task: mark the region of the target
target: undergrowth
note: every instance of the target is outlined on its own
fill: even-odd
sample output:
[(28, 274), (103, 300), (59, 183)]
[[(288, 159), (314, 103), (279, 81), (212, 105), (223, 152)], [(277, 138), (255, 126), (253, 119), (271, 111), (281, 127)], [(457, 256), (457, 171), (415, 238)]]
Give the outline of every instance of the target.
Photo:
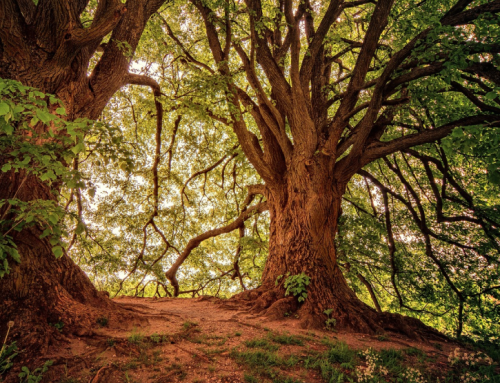
[[(276, 334), (269, 332), (266, 337), (251, 339), (244, 342), (244, 346), (233, 348), (229, 354), (237, 363), (249, 369), (244, 375), (244, 382), (305, 383), (310, 380), (303, 377), (310, 373), (321, 377), (324, 382), (333, 383), (353, 382), (360, 383), (383, 383), (387, 382), (402, 383), (500, 383), (500, 376), (498, 366), (492, 358), (480, 352), (471, 353), (457, 348), (449, 357), (446, 368), (435, 369), (436, 357), (429, 356), (425, 351), (412, 347), (398, 350), (393, 348), (377, 351), (371, 348), (359, 351), (351, 348), (344, 342), (324, 338), (321, 342), (326, 348), (322, 351), (312, 349), (305, 343), (303, 338), (286, 334)], [(291, 351), (283, 349), (280, 345), (296, 346)], [(299, 375), (302, 379), (291, 375)]]

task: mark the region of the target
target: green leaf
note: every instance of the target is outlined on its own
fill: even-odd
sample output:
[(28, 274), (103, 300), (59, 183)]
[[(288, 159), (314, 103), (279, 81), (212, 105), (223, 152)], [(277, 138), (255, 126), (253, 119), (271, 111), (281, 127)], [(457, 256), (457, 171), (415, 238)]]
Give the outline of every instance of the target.
[(10, 111), (10, 108), (8, 104), (4, 102), (1, 102), (0, 105), (0, 116), (5, 115)]
[(85, 231), (85, 225), (80, 221), (77, 226), (75, 230), (76, 234), (78, 235)]
[(491, 100), (495, 99), (497, 97), (497, 93), (495, 92), (488, 92), (485, 96), (486, 99)]
[(6, 134), (10, 136), (13, 133), (14, 129), (11, 125), (8, 124), (4, 126), (4, 130)]
[(54, 246), (52, 249), (52, 251), (56, 258), (60, 258), (63, 254), (63, 250), (61, 246)]
[(3, 171), (1, 172), (6, 172), (10, 170), (11, 170), (12, 166), (10, 163), (8, 163), (4, 165), (1, 170)]
[(17, 250), (18, 249), (12, 248), (11, 247), (10, 251), (9, 251), (12, 258), (12, 259), (18, 263), (22, 262), (21, 261), (20, 256)]
[(44, 124), (46, 124), (52, 120), (53, 118), (54, 117), (47, 112), (42, 110), (37, 110), (36, 115)]
[(72, 148), (71, 147), (71, 151), (75, 154), (77, 154), (83, 151), (85, 148), (84, 144), (81, 142), (80, 142)]
[(61, 107), (60, 107), (56, 109), (56, 113), (62, 115), (66, 115), (66, 111), (65, 108)]

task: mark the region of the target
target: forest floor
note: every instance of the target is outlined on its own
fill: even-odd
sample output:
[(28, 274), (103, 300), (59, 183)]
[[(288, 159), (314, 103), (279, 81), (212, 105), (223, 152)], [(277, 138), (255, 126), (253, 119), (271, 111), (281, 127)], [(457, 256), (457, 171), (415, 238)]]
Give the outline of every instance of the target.
[[(460, 382), (462, 371), (456, 368), (463, 361), (455, 349), (460, 346), (451, 341), (437, 342), (419, 342), (393, 334), (372, 336), (361, 334), (304, 330), (298, 327), (299, 321), (292, 316), (276, 321), (266, 321), (215, 298), (203, 297), (194, 299), (170, 298), (155, 299), (122, 297), (115, 299), (117, 303), (138, 314), (136, 321), (100, 318), (93, 335), (52, 343), (49, 354), (38, 360), (38, 367), (48, 360), (54, 362), (43, 375), (42, 382), (76, 383), (154, 382), (158, 383), (181, 382), (265, 382), (286, 383), (403, 381), (408, 382)], [(477, 375), (485, 368), (491, 368), (485, 359), (470, 372)], [(448, 358), (453, 351), (457, 357), (453, 367)], [(418, 370), (426, 380), (420, 380)], [(19, 368), (13, 368), (11, 372), (18, 372)]]

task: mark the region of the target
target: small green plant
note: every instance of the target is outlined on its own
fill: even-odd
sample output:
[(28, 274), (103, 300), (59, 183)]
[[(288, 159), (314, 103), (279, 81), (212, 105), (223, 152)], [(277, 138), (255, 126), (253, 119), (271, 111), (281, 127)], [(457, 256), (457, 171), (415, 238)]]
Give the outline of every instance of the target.
[(336, 324), (336, 318), (330, 317), (331, 313), (332, 315), (333, 309), (325, 309), (323, 313), (327, 316), (327, 320), (325, 322), (325, 326), (328, 331), (334, 331)]
[(378, 335), (377, 338), (380, 341), (385, 341), (389, 340), (389, 337), (385, 334), (380, 334), (382, 335)]
[(107, 326), (108, 322), (108, 318), (103, 316), (97, 319), (97, 324), (102, 327), (103, 327)]
[[(275, 284), (275, 286), (278, 286), (280, 282), (280, 281), (283, 277), (283, 275), (279, 275), (276, 279)], [(289, 275), (289, 274), (290, 273), (286, 274)]]
[(60, 321), (57, 322), (52, 324), (53, 323), (49, 323), (49, 325), (55, 328), (60, 332), (62, 332), (63, 327), (65, 326), (64, 322)]
[(423, 351), (414, 347), (410, 347), (406, 349), (405, 348), (404, 352), (406, 355), (411, 356), (416, 356), (425, 357), (426, 355), (427, 354)]
[(269, 333), (268, 335), (269, 339), (276, 343), (286, 345), (294, 345), (303, 346), (303, 341), (300, 337), (283, 333), (285, 334), (279, 334)]
[(185, 331), (189, 330), (190, 328), (198, 326), (198, 323), (196, 322), (187, 321), (183, 323), (182, 326)]
[(235, 336), (239, 337), (240, 336), (243, 334), (240, 332), (235, 332)]
[(247, 383), (257, 383), (260, 381), (252, 375), (244, 374), (244, 381)]
[(113, 347), (115, 344), (115, 340), (112, 338), (108, 338), (106, 341), (106, 342), (109, 347)]
[(441, 351), (443, 348), (441, 343), (434, 342), (436, 343), (432, 343), (433, 347)]
[(279, 349), (279, 346), (272, 344), (266, 339), (261, 338), (263, 339), (253, 339), (245, 341), (244, 343), (247, 347), (252, 348), (258, 348), (267, 350), (271, 351), (275, 351)]
[(297, 297), (299, 302), (303, 302), (307, 297), (307, 287), (310, 283), (311, 278), (304, 273), (296, 275), (290, 275), (285, 279), (284, 286), (286, 290), (285, 293), (286, 296), (290, 295)]
[(17, 347), (16, 342), (12, 342), (11, 344), (7, 346), (6, 347), (5, 343), (1, 350), (0, 355), (0, 375), (4, 374), (7, 370), (11, 368), (13, 364), (12, 361), (18, 354), (16, 351), (17, 351)]
[(21, 383), (37, 383), (41, 381), (43, 377), (43, 374), (48, 371), (49, 367), (53, 364), (53, 360), (47, 360), (43, 365), (42, 367), (39, 367), (32, 371), (30, 371), (28, 367), (24, 366), (21, 369), (22, 372), (18, 375)]
[(150, 337), (151, 341), (155, 343), (160, 343), (161, 341), (161, 336), (159, 334), (155, 333), (153, 333)]
[(0, 350), (0, 375), (4, 374), (13, 364), (12, 359), (18, 355), (16, 342), (12, 342), (8, 347), (6, 344), (10, 330), (14, 325), (14, 321), (9, 321), (6, 335), (4, 341)]
[(129, 343), (131, 343), (137, 345), (141, 344), (142, 343), (144, 339), (144, 335), (136, 330), (135, 326), (131, 334), (128, 338)]

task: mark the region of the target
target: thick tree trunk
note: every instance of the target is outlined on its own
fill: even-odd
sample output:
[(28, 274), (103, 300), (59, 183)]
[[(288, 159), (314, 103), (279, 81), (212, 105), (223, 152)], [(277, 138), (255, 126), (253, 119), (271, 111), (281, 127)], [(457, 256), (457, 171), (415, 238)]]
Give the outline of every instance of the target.
[[(45, 352), (53, 335), (60, 338), (61, 334), (75, 334), (79, 336), (91, 333), (99, 316), (109, 316), (115, 305), (104, 294), (97, 291), (85, 273), (65, 254), (57, 260), (52, 252), (52, 246), (47, 237), (40, 239), (43, 229), (39, 227), (31, 227), (11, 234), (21, 258), (20, 265), (10, 259), (9, 265), (11, 269), (9, 274), (0, 279), (0, 333), (5, 334), (8, 322), (13, 321), (15, 326), (10, 330), (11, 339), (17, 339), (21, 347), (29, 350), (32, 357), (34, 351)], [(47, 200), (54, 199), (55, 195), (49, 186), (33, 176), (25, 176), (24, 172), (7, 172), (0, 179), (0, 200), (15, 197), (25, 201), (40, 199)], [(53, 325), (64, 326), (61, 332)], [(1, 212), (5, 213), (5, 205)], [(4, 217), (8, 218), (9, 212)]]
[[(69, 121), (80, 117), (94, 119), (99, 116), (114, 93), (128, 83), (152, 86), (143, 77), (128, 73), (129, 60), (117, 42), (127, 42), (133, 55), (149, 17), (161, 6), (164, 0), (128, 1), (126, 5), (118, 1), (99, 1), (93, 10), (93, 22), (85, 26), (80, 22), (80, 16), (89, 3), (85, 0), (58, 2), (45, 1), (35, 2), (18, 2), (10, 0), (1, 0), (0, 5), (0, 77), (19, 81), (24, 85), (37, 88), (46, 93), (54, 94), (63, 101)], [(48, 238), (40, 239), (42, 228), (31, 228), (12, 235), (21, 258), (21, 264), (10, 261), (11, 273), (0, 279), (0, 334), (5, 334), (8, 321), (15, 321), (10, 333), (23, 349), (45, 351), (51, 337), (72, 334), (81, 335), (91, 332), (98, 316), (123, 316), (124, 312), (105, 295), (96, 291), (86, 274), (66, 255), (56, 260)], [(17, 198), (24, 201), (39, 199), (47, 200), (56, 198), (50, 186), (33, 176), (24, 177), (21, 173), (10, 172), (0, 174), (0, 199)], [(112, 37), (89, 77), (89, 62), (104, 38), (111, 33)], [(49, 324), (65, 324), (61, 333)], [(42, 132), (46, 127), (41, 124), (35, 128)], [(41, 355), (31, 352), (26, 357)], [(0, 168), (4, 164), (0, 156)]]
[[(252, 311), (263, 313), (268, 317), (274, 319), (282, 319), (286, 313), (293, 313), (299, 318), (301, 326), (305, 328), (325, 328), (327, 319), (335, 318), (335, 329), (373, 334), (386, 330), (400, 332), (412, 337), (419, 337), (418, 332), (434, 332), (415, 319), (387, 313), (379, 313), (359, 299), (348, 285), (338, 264), (335, 248), (335, 239), (338, 221), (341, 211), (342, 196), (345, 190), (345, 184), (339, 184), (323, 170), (303, 165), (302, 171), (288, 177), (285, 184), (269, 188), (268, 195), (271, 219), (269, 254), (263, 274), (261, 287), (255, 290), (241, 293), (236, 298), (251, 299)], [(286, 294), (284, 283), (287, 276), (294, 276), (302, 273), (310, 277), (310, 283), (307, 287), (307, 297), (304, 302), (298, 302), (297, 298)], [(329, 315), (324, 314), (326, 310), (330, 310)]]

